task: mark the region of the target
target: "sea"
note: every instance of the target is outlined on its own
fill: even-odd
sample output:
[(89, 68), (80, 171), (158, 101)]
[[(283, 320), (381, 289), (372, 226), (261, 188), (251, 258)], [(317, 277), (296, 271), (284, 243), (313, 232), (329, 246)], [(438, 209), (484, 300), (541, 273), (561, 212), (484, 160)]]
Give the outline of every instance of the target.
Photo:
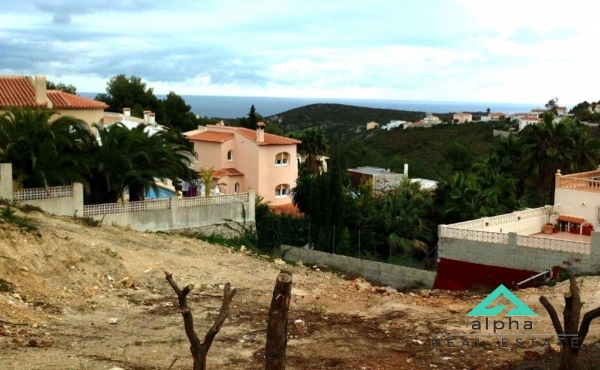
[[(194, 113), (206, 117), (230, 119), (246, 116), (251, 106), (255, 106), (256, 112), (265, 117), (275, 115), (296, 108), (312, 104), (323, 103), (334, 103), (364, 107), (437, 113), (474, 112), (485, 112), (488, 108), (493, 112), (511, 113), (526, 112), (541, 106), (539, 104), (525, 103), (465, 102), (437, 101), (400, 100), (350, 99), (320, 98), (261, 97), (241, 96), (220, 96), (182, 95), (182, 97), (191, 108)], [(98, 93), (79, 93), (84, 96), (94, 98)], [(165, 95), (155, 94), (162, 99)]]

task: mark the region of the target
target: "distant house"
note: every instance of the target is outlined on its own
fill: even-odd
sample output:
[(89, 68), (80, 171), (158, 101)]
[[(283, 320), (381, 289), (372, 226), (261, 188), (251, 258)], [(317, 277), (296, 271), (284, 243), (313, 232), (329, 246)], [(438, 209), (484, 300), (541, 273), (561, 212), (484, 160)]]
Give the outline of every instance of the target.
[(357, 187), (362, 181), (366, 180), (372, 182), (374, 193), (381, 193), (389, 191), (399, 186), (405, 175), (393, 172), (389, 169), (367, 166), (347, 170), (351, 177), (352, 184)]
[(437, 116), (435, 116), (431, 113), (426, 113), (426, 117), (422, 120), (424, 126), (425, 125), (429, 126), (432, 125), (439, 124), (441, 123), (441, 119)]
[(462, 123), (470, 122), (473, 120), (472, 115), (471, 113), (457, 113), (453, 114), (453, 122)]
[(538, 116), (534, 115), (522, 115), (517, 117), (517, 121), (519, 125), (519, 131), (523, 130), (526, 126), (534, 124), (537, 124), (541, 122), (541, 120)]
[(366, 124), (366, 130), (372, 130), (378, 128), (379, 128), (379, 123), (372, 121)]
[(391, 120), (389, 123), (381, 127), (381, 129), (385, 130), (389, 130), (388, 131), (394, 128), (398, 128), (404, 125), (404, 128), (406, 128), (407, 121), (399, 120)]
[(124, 108), (123, 113), (105, 112), (102, 121), (102, 125), (106, 127), (107, 126), (119, 122), (123, 124), (126, 128), (132, 129), (142, 124), (147, 127), (143, 130), (151, 135), (152, 135), (158, 132), (168, 130), (167, 126), (157, 125), (155, 118), (155, 113), (148, 111), (144, 111), (144, 118), (140, 118), (131, 116), (131, 108)]
[[(358, 186), (362, 181), (366, 180), (372, 182), (373, 186), (373, 192), (377, 194), (385, 193), (398, 187), (405, 178), (408, 178), (408, 164), (404, 164), (403, 174), (392, 172), (388, 169), (368, 166), (363, 167), (359, 167), (352, 169), (348, 169), (348, 172), (351, 176), (351, 181), (354, 186)], [(434, 190), (437, 186), (437, 182), (432, 180), (418, 178), (414, 178), (409, 181), (419, 183), (422, 188), (425, 189)]]
[(548, 109), (544, 109), (536, 108), (537, 109), (532, 109), (530, 114), (532, 115), (536, 115), (538, 116), (548, 111), (546, 110)]
[(565, 107), (557, 107), (556, 110), (558, 116), (562, 117), (567, 115), (567, 108)]
[(287, 205), (292, 202), (289, 192), (295, 186), (298, 175), (297, 156), (297, 146), (301, 141), (264, 132), (265, 123), (259, 122), (255, 130), (239, 127), (216, 125), (201, 126), (196, 130), (185, 132), (184, 136), (194, 144), (194, 149), (198, 157), (194, 164), (195, 171), (204, 168), (213, 167), (215, 171), (213, 178), (215, 183), (221, 184), (221, 192), (228, 194), (253, 190), (273, 206)]
[(0, 115), (9, 107), (30, 107), (34, 109), (41, 109), (46, 110), (53, 109), (59, 114), (52, 118), (63, 116), (70, 116), (83, 121), (90, 127), (90, 131), (94, 132), (91, 126), (95, 123), (100, 123), (104, 116), (104, 110), (109, 106), (102, 102), (57, 90), (47, 90), (47, 84), (46, 77), (42, 75), (37, 75), (34, 79), (29, 76), (0, 76)]
[(486, 115), (487, 116), (482, 116), (481, 119), (482, 122), (497, 121), (501, 121), (505, 120), (508, 116), (507, 114), (498, 112), (494, 113), (491, 112)]

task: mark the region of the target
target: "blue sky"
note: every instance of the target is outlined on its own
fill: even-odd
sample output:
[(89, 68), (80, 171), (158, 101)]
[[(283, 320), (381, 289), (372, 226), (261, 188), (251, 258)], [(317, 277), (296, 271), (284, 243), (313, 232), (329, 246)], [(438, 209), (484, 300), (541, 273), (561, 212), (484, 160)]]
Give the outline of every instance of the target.
[(600, 61), (597, 37), (600, 29), (595, 3), (580, 1), (557, 1), (505, 0), (501, 2), (462, 0), (377, 0), (369, 1), (261, 0), (191, 1), (121, 0), (23, 0), (3, 5), (0, 15), (0, 74), (21, 75), (45, 74), (50, 80), (73, 84), (82, 92), (104, 92), (109, 77), (120, 74), (141, 76), (158, 94), (174, 91), (178, 94), (386, 99), (448, 101), (515, 102), (543, 104), (555, 96), (563, 105), (599, 99), (600, 74), (596, 71)]

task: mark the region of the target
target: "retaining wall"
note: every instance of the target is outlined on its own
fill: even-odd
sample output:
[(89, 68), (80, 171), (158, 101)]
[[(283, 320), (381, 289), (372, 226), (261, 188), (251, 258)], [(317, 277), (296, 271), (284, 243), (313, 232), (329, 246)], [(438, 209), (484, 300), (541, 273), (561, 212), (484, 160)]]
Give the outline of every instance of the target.
[(282, 259), (290, 261), (298, 261), (310, 263), (319, 263), (350, 273), (356, 273), (368, 281), (379, 284), (391, 286), (398, 289), (408, 286), (416, 282), (421, 282), (426, 288), (432, 288), (436, 276), (436, 272), (411, 268), (351, 257), (333, 254), (312, 250), (282, 245), (279, 249), (279, 253)]

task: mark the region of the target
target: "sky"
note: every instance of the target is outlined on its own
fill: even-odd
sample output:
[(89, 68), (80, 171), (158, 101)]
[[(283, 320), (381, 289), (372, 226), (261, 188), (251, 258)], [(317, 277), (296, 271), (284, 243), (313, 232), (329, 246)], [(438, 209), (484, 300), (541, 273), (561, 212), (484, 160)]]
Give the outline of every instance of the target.
[(105, 92), (110, 77), (120, 74), (140, 76), (157, 94), (210, 95), (333, 98), (534, 103), (540, 105), (557, 96), (561, 105), (600, 100), (600, 74), (596, 70), (600, 63), (600, 50), (597, 39), (600, 29), (596, 7), (592, 1), (474, 0), (276, 0), (172, 0), (20, 0), (3, 3), (0, 15), (0, 75), (46, 75), (50, 81), (76, 85), (79, 92)]

